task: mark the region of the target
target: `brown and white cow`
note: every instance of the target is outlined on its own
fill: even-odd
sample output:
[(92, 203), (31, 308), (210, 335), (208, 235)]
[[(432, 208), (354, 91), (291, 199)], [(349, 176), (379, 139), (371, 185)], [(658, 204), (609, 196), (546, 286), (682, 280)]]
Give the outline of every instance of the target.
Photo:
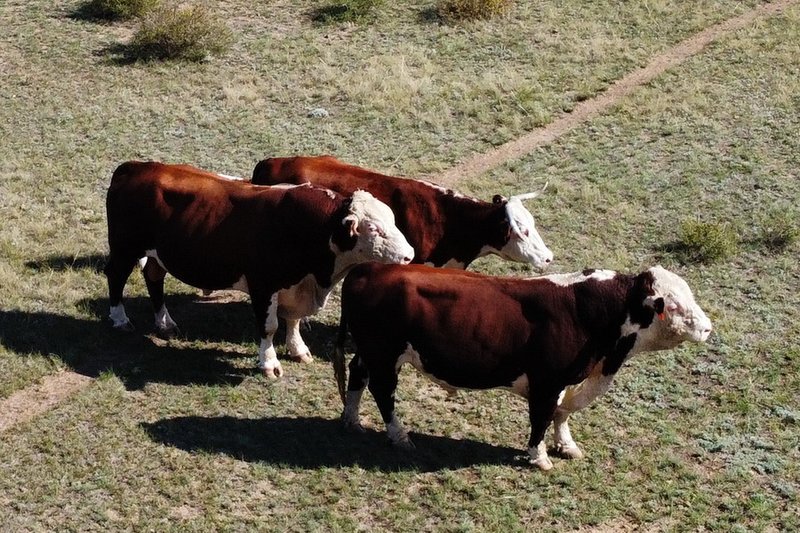
[(343, 162), (331, 156), (298, 157), (271, 158), (260, 161), (253, 170), (252, 182), (256, 184), (309, 183), (347, 194), (359, 189), (368, 191), (393, 209), (398, 226), (415, 250), (414, 263), (465, 268), (477, 258), (491, 254), (496, 254), (508, 260), (532, 264), (539, 271), (544, 270), (554, 258), (537, 231), (533, 217), (521, 201), (537, 197), (540, 193), (531, 193), (504, 198), (497, 194), (491, 203), (464, 196), (425, 181), (389, 176)]
[[(534, 218), (521, 202), (537, 197), (540, 193), (532, 193), (514, 196), (508, 199), (498, 195), (489, 203), (464, 196), (425, 181), (389, 176), (345, 163), (331, 156), (296, 157), (262, 159), (254, 168), (252, 182), (256, 184), (273, 185), (283, 183), (310, 183), (346, 194), (360, 189), (368, 191), (393, 209), (398, 226), (415, 250), (414, 262), (441, 267), (465, 268), (477, 258), (494, 253), (508, 260), (532, 264), (538, 270), (543, 271), (554, 258), (537, 231)], [(305, 315), (310, 287), (298, 286), (280, 292), (278, 315), (286, 320), (287, 347), (294, 360), (311, 360), (310, 352), (300, 336), (300, 319)]]
[(139, 259), (146, 256), (143, 272), (155, 315), (156, 329), (168, 336), (178, 329), (164, 305), (164, 276), (168, 272), (189, 285), (206, 289), (234, 288), (249, 293), (261, 342), (259, 350), (259, 366), (269, 377), (283, 374), (272, 341), (277, 325), (277, 292), (311, 277), (319, 288), (314, 301), (323, 303), (329, 290), (357, 263), (371, 260), (407, 263), (413, 258), (413, 250), (397, 228), (391, 210), (367, 192), (361, 191), (346, 196), (313, 186), (258, 187), (246, 182), (230, 180), (190, 166), (131, 161), (120, 165), (113, 174), (106, 198), (110, 254), (105, 269), (109, 284), (110, 316), (114, 327), (125, 330), (133, 329), (122, 304), (124, 284)]
[[(487, 276), (469, 272), (370, 263), (356, 266), (345, 279), (342, 290), (342, 316), (333, 365), (344, 404), (343, 420), (347, 426), (359, 429), (359, 405), (364, 387), (368, 386), (378, 406), (391, 442), (402, 447), (413, 447), (395, 412), (395, 393), (400, 367), (407, 362), (447, 390), (505, 388), (528, 399), (531, 432), (528, 451), (533, 463), (543, 470), (553, 468), (544, 443), (545, 430), (553, 422), (556, 448), (564, 457), (575, 458), (583, 456), (569, 431), (567, 417), (607, 391), (621, 364), (638, 352), (669, 349), (685, 341), (705, 342), (713, 327), (682, 278), (658, 266), (633, 276), (600, 269), (525, 279)], [(346, 394), (343, 345), (349, 328), (356, 348)]]

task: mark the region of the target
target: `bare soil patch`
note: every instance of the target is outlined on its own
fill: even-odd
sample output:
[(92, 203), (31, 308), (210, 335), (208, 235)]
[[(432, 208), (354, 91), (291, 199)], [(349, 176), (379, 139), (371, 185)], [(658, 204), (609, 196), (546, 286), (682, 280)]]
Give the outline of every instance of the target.
[(34, 386), (18, 391), (0, 403), (0, 434), (19, 423), (27, 421), (50, 409), (77, 391), (89, 385), (94, 379), (71, 371), (65, 371), (54, 375), (48, 376), (40, 383)]

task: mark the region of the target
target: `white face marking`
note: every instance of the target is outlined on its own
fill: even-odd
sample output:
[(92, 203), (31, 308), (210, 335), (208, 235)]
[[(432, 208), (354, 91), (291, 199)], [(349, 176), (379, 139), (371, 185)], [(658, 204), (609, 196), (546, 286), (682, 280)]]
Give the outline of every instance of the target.
[(640, 331), (634, 348), (638, 351), (667, 349), (675, 346), (686, 340), (697, 342), (704, 342), (709, 336), (712, 330), (712, 323), (705, 313), (696, 302), (691, 290), (686, 282), (679, 276), (659, 266), (649, 269), (654, 278), (652, 300), (664, 299), (664, 312), (662, 317), (656, 317), (651, 326)]
[(542, 271), (546, 269), (553, 258), (553, 254), (546, 245), (536, 229), (533, 216), (524, 206), (519, 199), (512, 199), (507, 201), (506, 208), (507, 216), (512, 230), (508, 241), (504, 247), (495, 253), (508, 260), (532, 264), (537, 270)]
[(394, 214), (386, 204), (378, 200), (366, 191), (358, 190), (353, 193), (351, 207), (345, 221), (352, 220), (356, 222), (358, 229), (358, 234), (356, 244), (352, 250), (340, 252), (331, 241), (331, 248), (337, 256), (334, 268), (333, 280), (338, 281), (344, 274), (349, 267), (361, 262), (372, 261), (387, 263), (407, 264), (414, 258), (414, 250), (400, 231), (396, 226)]

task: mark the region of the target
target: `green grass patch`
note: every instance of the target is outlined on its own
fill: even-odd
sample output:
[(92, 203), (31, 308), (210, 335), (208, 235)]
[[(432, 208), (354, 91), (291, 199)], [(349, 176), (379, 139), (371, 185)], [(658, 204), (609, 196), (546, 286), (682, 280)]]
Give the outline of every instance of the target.
[(492, 18), (507, 13), (514, 3), (513, 0), (438, 0), (437, 5), (437, 11), (439, 15), (443, 20), (451, 22), (475, 20)]
[(233, 41), (233, 33), (223, 20), (204, 5), (184, 5), (168, 2), (150, 11), (143, 16), (139, 26), (126, 49), (127, 58), (139, 60), (173, 60), (200, 61), (210, 57), (222, 55), (230, 49)]
[(336, 2), (317, 8), (312, 11), (312, 19), (317, 22), (322, 24), (345, 23), (360, 23), (375, 17), (377, 11), (383, 4), (385, 0), (345, 0)]
[(92, 18), (114, 20), (128, 20), (140, 17), (158, 6), (161, 0), (89, 0), (82, 5), (79, 9), (79, 14), (88, 18)]
[(675, 251), (682, 261), (693, 263), (713, 262), (728, 259), (735, 254), (738, 249), (738, 238), (737, 233), (730, 225), (722, 223), (701, 221), (696, 219), (688, 219), (681, 222), (678, 241), (674, 246)]

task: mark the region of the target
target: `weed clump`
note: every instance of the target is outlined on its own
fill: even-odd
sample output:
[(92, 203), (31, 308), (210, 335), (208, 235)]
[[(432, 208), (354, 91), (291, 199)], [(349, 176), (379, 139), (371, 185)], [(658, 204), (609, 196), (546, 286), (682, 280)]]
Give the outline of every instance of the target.
[(790, 212), (775, 210), (768, 214), (766, 218), (761, 225), (760, 241), (767, 247), (772, 250), (779, 251), (786, 249), (796, 241), (800, 235), (800, 229), (796, 222), (796, 214)]
[(455, 22), (460, 21), (467, 20), (488, 19), (503, 14), (508, 11), (512, 4), (512, 0), (439, 0), (437, 7), (438, 14), (443, 20)]
[(160, 0), (91, 0), (83, 6), (82, 11), (92, 17), (110, 20), (127, 20), (142, 16), (157, 7)]
[(174, 3), (163, 4), (149, 12), (142, 18), (140, 26), (134, 35), (129, 47), (129, 54), (133, 59), (154, 60), (175, 60), (200, 61), (211, 55), (221, 55), (229, 49), (233, 40), (233, 34), (226, 24), (218, 18), (208, 9), (201, 5), (180, 6)]
[(361, 22), (373, 16), (375, 9), (379, 7), (383, 4), (383, 0), (342, 0), (315, 10), (312, 15), (312, 19), (316, 22), (323, 24), (350, 22), (354, 23)]
[(703, 222), (698, 220), (690, 219), (681, 223), (679, 240), (676, 247), (680, 255), (688, 262), (713, 262), (727, 258), (736, 253), (738, 246), (738, 238), (735, 231), (728, 225), (712, 222)]

